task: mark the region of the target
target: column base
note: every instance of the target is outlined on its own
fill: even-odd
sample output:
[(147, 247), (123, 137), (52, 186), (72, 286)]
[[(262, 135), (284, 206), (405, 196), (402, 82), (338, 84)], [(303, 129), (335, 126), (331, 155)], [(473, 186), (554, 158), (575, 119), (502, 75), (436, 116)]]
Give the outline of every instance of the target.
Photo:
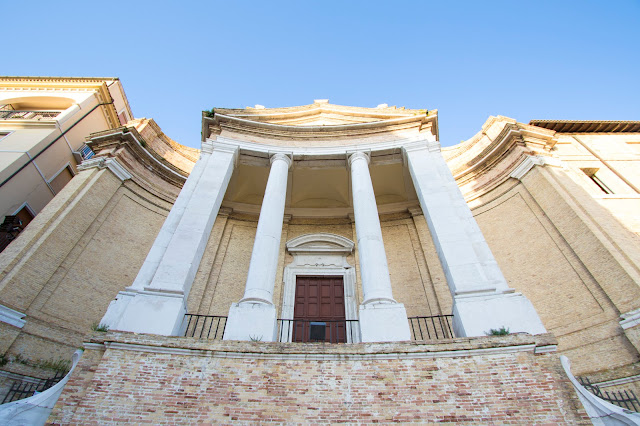
[(533, 335), (547, 332), (532, 304), (522, 293), (506, 292), (500, 293), (458, 296), (454, 297), (453, 316), (453, 323), (454, 331), (457, 337), (486, 336), (492, 329), (497, 330), (503, 327), (508, 329), (510, 333), (525, 332)]
[(270, 342), (277, 341), (277, 318), (275, 306), (271, 304), (253, 303), (235, 303), (231, 305), (225, 328), (223, 340), (254, 341)]
[(155, 293), (144, 293), (132, 291), (121, 291), (115, 300), (111, 302), (106, 313), (103, 318), (101, 324), (107, 325), (112, 330), (127, 331), (131, 332), (163, 335), (167, 336), (180, 334), (181, 328), (186, 310), (183, 296), (177, 294)]
[(362, 342), (377, 342), (406, 341), (411, 340), (411, 335), (406, 312), (404, 305), (400, 303), (381, 303), (375, 304), (360, 305), (359, 312), (359, 320)]

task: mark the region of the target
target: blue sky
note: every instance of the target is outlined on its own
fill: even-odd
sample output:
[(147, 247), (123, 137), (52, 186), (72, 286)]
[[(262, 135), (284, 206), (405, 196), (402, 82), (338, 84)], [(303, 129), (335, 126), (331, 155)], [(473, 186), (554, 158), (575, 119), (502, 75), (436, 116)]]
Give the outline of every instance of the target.
[(640, 1), (400, 1), (324, 1), (203, 2), (121, 1), (99, 2), (1, 2), (4, 38), (0, 73), (6, 75), (65, 76), (115, 76), (121, 78), (135, 116), (154, 118), (168, 136), (185, 145), (200, 146), (200, 111), (214, 107), (243, 107), (256, 104), (277, 107), (307, 104), (322, 97), (336, 104), (374, 107), (381, 103), (420, 109), (439, 109), (440, 138), (444, 147), (472, 137), (490, 115), (505, 115), (526, 123), (532, 119), (605, 119), (640, 120)]

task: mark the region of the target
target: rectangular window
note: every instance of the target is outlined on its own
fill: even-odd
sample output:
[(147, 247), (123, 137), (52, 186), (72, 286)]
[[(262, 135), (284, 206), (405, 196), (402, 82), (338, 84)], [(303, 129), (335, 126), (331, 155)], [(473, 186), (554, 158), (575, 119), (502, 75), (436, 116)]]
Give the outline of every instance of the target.
[(595, 168), (584, 168), (580, 170), (582, 170), (600, 190), (606, 194), (613, 194), (614, 192), (606, 185), (598, 174), (599, 169)]
[(13, 241), (32, 220), (35, 215), (26, 203), (13, 215), (9, 216), (5, 216), (3, 221), (0, 225), (0, 252), (4, 250), (8, 246), (11, 241)]
[(50, 181), (49, 179), (49, 184), (56, 194), (58, 194), (74, 176), (72, 169), (68, 165), (61, 169)]

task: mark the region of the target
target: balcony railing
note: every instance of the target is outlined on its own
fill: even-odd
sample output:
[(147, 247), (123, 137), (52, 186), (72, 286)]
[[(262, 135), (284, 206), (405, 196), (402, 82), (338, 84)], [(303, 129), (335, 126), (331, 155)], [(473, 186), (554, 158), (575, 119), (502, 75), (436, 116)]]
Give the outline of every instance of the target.
[[(360, 342), (360, 330), (358, 320), (317, 320), (291, 319), (278, 319), (278, 342), (316, 342), (339, 343), (355, 343)], [(455, 338), (451, 324), (453, 315), (440, 315), (438, 316), (412, 317), (408, 318), (412, 336), (412, 340), (436, 340)], [(184, 329), (183, 336), (216, 340), (221, 340), (224, 334), (227, 318), (226, 316), (219, 316), (195, 314), (185, 314), (183, 325)], [(262, 336), (255, 336), (256, 340), (261, 340)]]
[(44, 391), (50, 388), (59, 382), (67, 374), (63, 372), (57, 372), (54, 376), (48, 379), (34, 379), (28, 382), (19, 380), (12, 383), (11, 387), (5, 395), (2, 401), (3, 404), (30, 397), (36, 394)]
[(52, 119), (57, 117), (62, 111), (35, 111), (13, 110), (4, 110), (0, 112), (0, 119), (16, 119), (35, 120)]
[(640, 402), (633, 391), (631, 389), (614, 391), (603, 391), (598, 385), (594, 384), (586, 377), (578, 377), (578, 379), (585, 388), (596, 396), (606, 401), (625, 409), (637, 412), (640, 412)]
[(412, 340), (435, 340), (454, 338), (455, 336), (453, 332), (451, 324), (454, 315), (436, 315), (438, 316), (408, 317), (412, 335)]
[(218, 316), (194, 314), (185, 314), (184, 323), (186, 325), (183, 334), (186, 337), (191, 337), (215, 340), (222, 340), (226, 326), (227, 316)]
[(317, 342), (340, 343), (355, 343), (360, 341), (360, 332), (358, 320), (317, 320), (295, 319), (278, 319), (278, 342)]

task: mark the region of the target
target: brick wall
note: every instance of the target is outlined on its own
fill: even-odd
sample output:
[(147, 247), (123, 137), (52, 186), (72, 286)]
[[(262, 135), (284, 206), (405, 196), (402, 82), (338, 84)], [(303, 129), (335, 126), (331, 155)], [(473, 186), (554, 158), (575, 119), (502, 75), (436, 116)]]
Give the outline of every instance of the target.
[(293, 344), (206, 341), (119, 333), (109, 333), (102, 336), (95, 335), (49, 419), (50, 424), (110, 424), (128, 422), (162, 424), (287, 422), (306, 423), (447, 422), (537, 424), (548, 423), (589, 424), (553, 353), (535, 354), (534, 349), (554, 343), (550, 335), (535, 336), (521, 335), (454, 340), (439, 344), (421, 343), (358, 344), (350, 345)]

